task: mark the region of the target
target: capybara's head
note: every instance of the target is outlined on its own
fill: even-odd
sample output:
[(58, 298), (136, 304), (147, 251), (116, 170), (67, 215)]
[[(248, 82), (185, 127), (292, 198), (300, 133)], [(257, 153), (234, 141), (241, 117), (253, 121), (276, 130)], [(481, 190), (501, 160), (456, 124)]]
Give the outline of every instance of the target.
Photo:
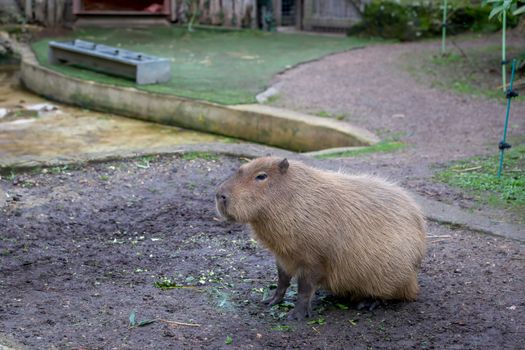
[(274, 201), (280, 198), (283, 190), (284, 178), (287, 174), (289, 164), (287, 158), (266, 157), (258, 158), (240, 167), (237, 172), (220, 185), (216, 194), (216, 206), (219, 213), (228, 220), (242, 223), (246, 223), (254, 221), (264, 212), (273, 205)]

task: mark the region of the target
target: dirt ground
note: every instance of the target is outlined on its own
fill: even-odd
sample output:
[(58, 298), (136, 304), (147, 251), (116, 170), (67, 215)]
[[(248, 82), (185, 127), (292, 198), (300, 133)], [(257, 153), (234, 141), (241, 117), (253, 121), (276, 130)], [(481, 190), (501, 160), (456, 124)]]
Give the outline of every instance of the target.
[[(522, 349), (525, 336), (525, 283), (524, 246), (516, 241), (485, 235), (452, 226), (429, 222), (429, 250), (420, 275), (421, 297), (414, 303), (392, 303), (371, 312), (354, 310), (347, 300), (335, 299), (320, 290), (315, 305), (316, 316), (308, 324), (286, 321), (286, 308), (269, 309), (260, 302), (276, 280), (272, 256), (251, 240), (247, 227), (217, 221), (213, 200), (215, 187), (244, 160), (233, 157), (206, 155), (206, 160), (189, 154), (37, 170), (27, 173), (2, 174), (0, 185), (9, 195), (6, 207), (0, 209), (0, 340), (3, 334), (30, 348), (91, 349), (299, 348), (304, 349)], [(274, 103), (309, 112), (343, 113), (352, 122), (388, 136), (395, 134), (410, 145), (402, 151), (337, 161), (348, 170), (384, 175), (423, 195), (469, 207), (469, 195), (429, 180), (438, 165), (451, 160), (491, 152), (499, 140), (503, 103), (439, 90), (415, 82), (410, 74), (397, 65), (403, 54), (438, 44), (422, 43), (372, 47), (340, 54), (290, 70), (280, 77), (282, 93)], [(525, 133), (523, 102), (513, 105), (516, 118), (510, 133), (514, 136)], [(138, 321), (156, 321), (140, 327), (129, 327), (132, 311)], [(178, 287), (164, 290), (154, 284), (168, 279)], [(334, 164), (323, 160), (319, 165), (334, 168)], [(293, 288), (286, 300), (295, 301)]]
[[(426, 348), (468, 349), (521, 348), (525, 332), (523, 247), (518, 242), (479, 234), (433, 223), (429, 223), (429, 251), (420, 274), (421, 296), (417, 302), (390, 304), (371, 312), (356, 311), (344, 300), (335, 300), (323, 292), (319, 293), (315, 306), (317, 324), (286, 322), (284, 310), (270, 310), (260, 303), (264, 293), (276, 280), (272, 257), (251, 240), (248, 230), (240, 225), (217, 222), (213, 201), (214, 188), (243, 161), (227, 157), (187, 160), (175, 155), (148, 160), (146, 167), (143, 159), (87, 165), (77, 169), (49, 169), (2, 178), (1, 184), (11, 197), (0, 216), (1, 237), (0, 244), (0, 330), (30, 348), (92, 349), (233, 348), (373, 349)], [(158, 319), (196, 324), (200, 327), (177, 326), (161, 321), (129, 329), (129, 316), (134, 310), (138, 321)], [(153, 284), (168, 278), (187, 288), (159, 289)], [(294, 302), (293, 291), (287, 299)]]

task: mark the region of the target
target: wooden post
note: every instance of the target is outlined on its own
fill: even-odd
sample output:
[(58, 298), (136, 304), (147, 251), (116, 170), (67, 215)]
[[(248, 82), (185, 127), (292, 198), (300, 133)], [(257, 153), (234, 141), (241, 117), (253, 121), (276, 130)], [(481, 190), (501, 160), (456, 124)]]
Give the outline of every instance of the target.
[(47, 3), (46, 16), (46, 20), (45, 22), (47, 26), (54, 27), (56, 23), (55, 18), (55, 0), (48, 0)]
[(251, 21), (252, 21), (251, 25), (252, 29), (257, 29), (258, 27), (258, 17), (257, 4), (257, 0), (255, 0), (253, 1), (252, 12)]
[(313, 14), (313, 1), (315, 0), (304, 0), (303, 15), (303, 29), (308, 31), (312, 30), (312, 26), (311, 22)]
[(233, 13), (233, 0), (222, 0), (222, 9), (224, 16), (224, 20), (223, 25), (229, 27), (233, 26), (232, 25)]
[(209, 24), (210, 22), (210, 4), (209, 0), (200, 0), (199, 3), (199, 13), (200, 11), (199, 19), (199, 23), (202, 24)]
[(25, 8), (24, 10), (26, 18), (30, 21), (31, 21), (34, 19), (33, 10), (33, 0), (25, 0)]
[(55, 22), (58, 26), (59, 23), (60, 25), (65, 22), (65, 0), (55, 0)]
[(248, 28), (255, 28), (254, 26), (256, 25), (254, 17), (254, 9), (256, 5), (254, 0), (242, 0), (242, 4), (240, 11), (240, 16), (242, 17), (241, 26), (241, 27)]
[(243, 17), (243, 9), (245, 0), (234, 0), (233, 5), (233, 15), (235, 19), (235, 21), (234, 26), (237, 28), (241, 28)]
[(276, 27), (277, 26), (281, 26), (282, 24), (282, 0), (272, 0), (272, 9), (275, 22)]
[(210, 4), (209, 6), (210, 12), (211, 22), (213, 25), (217, 25), (222, 24), (223, 20), (223, 19), (221, 15), (221, 6), (220, 0), (210, 0)]
[(295, 0), (296, 17), (295, 20), (295, 28), (299, 30), (302, 30), (303, 28), (303, 22), (302, 24), (303, 19), (304, 5), (304, 1), (302, 0)]
[(175, 0), (170, 0), (170, 20), (171, 22), (175, 22), (177, 19), (177, 1)]
[(46, 4), (45, 0), (35, 0), (34, 5), (34, 19), (38, 22), (44, 24), (46, 23), (46, 15), (45, 17)]

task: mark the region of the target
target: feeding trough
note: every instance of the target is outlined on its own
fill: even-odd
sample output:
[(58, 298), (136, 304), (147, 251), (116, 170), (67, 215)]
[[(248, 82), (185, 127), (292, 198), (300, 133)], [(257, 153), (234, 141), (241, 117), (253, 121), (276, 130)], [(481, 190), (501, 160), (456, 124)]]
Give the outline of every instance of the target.
[(50, 64), (58, 64), (65, 63), (76, 65), (110, 74), (133, 79), (138, 84), (150, 84), (166, 82), (170, 80), (171, 76), (171, 70), (170, 63), (168, 59), (147, 55), (140, 53), (82, 40), (76, 39), (75, 40), (62, 42), (54, 41), (49, 41), (49, 48), (48, 59)]

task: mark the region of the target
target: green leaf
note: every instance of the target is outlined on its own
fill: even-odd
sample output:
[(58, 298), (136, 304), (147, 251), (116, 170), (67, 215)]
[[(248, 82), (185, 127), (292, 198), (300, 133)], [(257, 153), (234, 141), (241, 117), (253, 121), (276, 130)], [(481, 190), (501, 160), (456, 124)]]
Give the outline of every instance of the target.
[(227, 335), (229, 336), (226, 337), (225, 344), (228, 345), (232, 344), (233, 340), (231, 336)]
[(269, 290), (268, 288), (264, 288), (263, 293), (262, 300), (266, 300), (269, 296)]
[(314, 324), (323, 325), (327, 322), (326, 321), (324, 317), (319, 317), (318, 319), (312, 320), (308, 322), (307, 323), (307, 324), (312, 325)]
[(137, 327), (142, 327), (150, 324), (155, 322), (155, 320), (143, 320), (138, 323)]
[(514, 10), (513, 15), (519, 15), (525, 13), (525, 5), (522, 6), (515, 11)]
[(277, 325), (273, 327), (272, 326), (271, 330), (278, 331), (287, 332), (292, 330), (292, 328), (290, 326), (286, 325)]
[(500, 6), (496, 6), (498, 7), (493, 8), (489, 15), (489, 19), (491, 19), (495, 16), (503, 12), (504, 10), (504, 6), (502, 5)]
[(129, 317), (129, 323), (130, 327), (132, 327), (136, 326), (136, 315), (135, 311), (132, 311)]
[(349, 308), (348, 306), (340, 303), (336, 303), (336, 307), (342, 310), (348, 310)]

